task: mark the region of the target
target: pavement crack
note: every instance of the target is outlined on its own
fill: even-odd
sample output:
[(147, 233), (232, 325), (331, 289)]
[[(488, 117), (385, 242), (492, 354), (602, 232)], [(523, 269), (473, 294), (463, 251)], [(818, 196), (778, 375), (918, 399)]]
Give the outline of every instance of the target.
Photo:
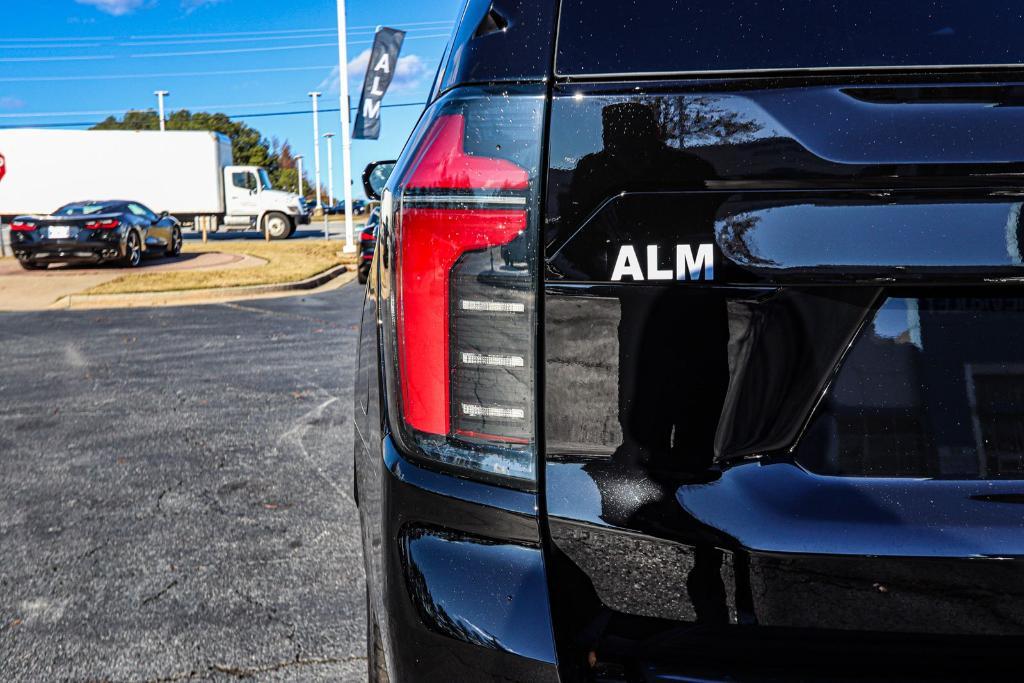
[(166, 586), (161, 590), (155, 594), (143, 599), (141, 603), (144, 606), (153, 602), (159, 599), (178, 584), (178, 580), (174, 579)]
[(365, 659), (363, 656), (353, 656), (346, 658), (327, 657), (311, 658), (300, 658), (250, 667), (216, 664), (210, 664), (209, 670), (239, 678), (248, 678), (258, 674), (274, 672), (289, 668), (297, 667), (318, 666), (336, 664)]
[(339, 401), (340, 397), (328, 394), (329, 398), (297, 419), (292, 428), (281, 434), (277, 441), (278, 445), (288, 441), (292, 442), (297, 449), (298, 453), (310, 466), (315, 474), (330, 488), (344, 498), (352, 501), (350, 493), (342, 487), (331, 477), (327, 476), (320, 467), (317, 460), (308, 452), (303, 441), (303, 437), (310, 428), (320, 423), (324, 411), (333, 404)]
[(164, 498), (167, 494), (182, 486), (185, 480), (179, 480), (176, 484), (170, 487), (166, 488), (161, 491), (157, 497), (155, 506), (156, 512), (161, 513), (163, 512), (161, 505)]
[(362, 655), (353, 655), (346, 657), (311, 657), (290, 659), (261, 665), (247, 666), (242, 666), (218, 663), (208, 664), (204, 673), (194, 670), (157, 678), (147, 679), (147, 683), (171, 683), (175, 681), (190, 680), (200, 678), (208, 678), (207, 674), (213, 672), (240, 679), (251, 678), (261, 674), (277, 672), (282, 670), (299, 667), (309, 667), (348, 663), (368, 659)]
[(299, 314), (292, 312), (261, 308), (233, 302), (226, 302), (219, 305), (237, 310), (265, 315), (306, 321), (324, 325), (325, 327), (336, 328), (342, 327), (336, 321), (324, 319), (317, 317)]

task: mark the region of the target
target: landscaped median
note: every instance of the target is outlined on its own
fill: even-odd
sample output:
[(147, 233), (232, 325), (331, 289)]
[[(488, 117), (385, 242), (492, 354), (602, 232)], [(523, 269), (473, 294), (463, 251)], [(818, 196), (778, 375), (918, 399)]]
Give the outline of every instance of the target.
[(342, 265), (354, 266), (356, 254), (342, 254), (342, 243), (338, 241), (308, 240), (266, 242), (249, 240), (212, 240), (206, 244), (186, 243), (183, 253), (219, 252), (251, 256), (262, 260), (267, 263), (250, 267), (237, 267), (221, 269), (150, 272), (132, 272), (84, 291), (80, 295), (102, 295), (177, 292), (188, 290), (222, 289), (263, 285), (276, 285), (303, 281)]

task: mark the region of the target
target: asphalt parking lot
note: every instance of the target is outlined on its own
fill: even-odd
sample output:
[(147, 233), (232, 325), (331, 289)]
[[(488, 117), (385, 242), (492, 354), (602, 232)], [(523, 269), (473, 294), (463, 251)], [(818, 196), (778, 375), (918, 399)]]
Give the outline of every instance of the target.
[(151, 681), (255, 679), (297, 681), (365, 680), (364, 587), (357, 513), (351, 498), (351, 385), (361, 288), (352, 284), (322, 294), (195, 307), (0, 314), (0, 680)]

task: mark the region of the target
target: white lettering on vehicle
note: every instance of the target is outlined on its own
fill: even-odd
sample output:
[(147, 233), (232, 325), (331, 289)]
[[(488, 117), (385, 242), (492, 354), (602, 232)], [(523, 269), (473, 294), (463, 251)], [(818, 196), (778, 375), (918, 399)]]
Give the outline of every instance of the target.
[(611, 276), (611, 281), (622, 281), (625, 276), (635, 281), (654, 280), (714, 280), (714, 254), (713, 245), (708, 242), (696, 245), (696, 254), (690, 244), (680, 244), (675, 247), (675, 261), (674, 268), (662, 268), (659, 262), (659, 247), (655, 245), (646, 245), (646, 276), (634, 246), (624, 245), (620, 247)]

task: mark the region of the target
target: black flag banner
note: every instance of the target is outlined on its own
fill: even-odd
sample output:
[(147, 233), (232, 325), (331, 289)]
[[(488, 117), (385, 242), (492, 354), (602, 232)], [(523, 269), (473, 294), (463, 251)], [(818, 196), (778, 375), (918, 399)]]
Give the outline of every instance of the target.
[(382, 100), (393, 78), (396, 69), (399, 54), (406, 32), (381, 26), (376, 33), (368, 64), (354, 126), (353, 139), (378, 139), (380, 130), (380, 110)]

